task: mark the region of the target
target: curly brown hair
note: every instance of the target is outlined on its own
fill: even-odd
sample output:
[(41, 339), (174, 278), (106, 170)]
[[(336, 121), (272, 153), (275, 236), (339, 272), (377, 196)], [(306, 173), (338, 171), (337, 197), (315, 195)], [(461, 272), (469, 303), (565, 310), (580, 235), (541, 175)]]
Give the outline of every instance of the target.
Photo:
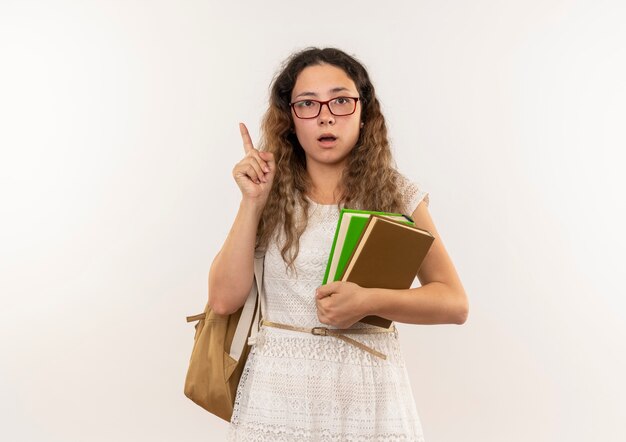
[(327, 64), (341, 68), (356, 85), (362, 105), (361, 118), (364, 123), (355, 146), (351, 151), (341, 179), (340, 188), (341, 192), (338, 207), (391, 212), (399, 212), (401, 208), (401, 195), (397, 187), (398, 173), (394, 165), (387, 134), (387, 129), (373, 85), (364, 66), (353, 57), (336, 48), (316, 48), (312, 47), (293, 54), (284, 62), (281, 71), (274, 77), (270, 91), (269, 106), (263, 118), (261, 130), (260, 150), (273, 152), (276, 163), (276, 175), (257, 230), (257, 248), (265, 249), (273, 236), (282, 228), (286, 237), (280, 254), (291, 269), (299, 251), (299, 240), (307, 225), (307, 217), (296, 217), (298, 209), (307, 214), (310, 204), (305, 196), (311, 185), (306, 166), (306, 157), (293, 129), (294, 125), (290, 109), (291, 94), (299, 73), (308, 66)]

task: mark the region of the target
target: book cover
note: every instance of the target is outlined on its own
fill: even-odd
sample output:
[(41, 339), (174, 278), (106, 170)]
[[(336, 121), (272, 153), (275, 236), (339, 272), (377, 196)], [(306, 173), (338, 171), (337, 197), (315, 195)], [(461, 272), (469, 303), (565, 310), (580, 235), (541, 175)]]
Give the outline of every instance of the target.
[(325, 273), (322, 284), (340, 280), (342, 274), (349, 259), (352, 254), (371, 215), (375, 215), (382, 216), (412, 225), (413, 221), (410, 217), (401, 214), (350, 209), (342, 209), (339, 218)]
[[(389, 289), (406, 289), (410, 288), (426, 255), (434, 241), (434, 237), (430, 232), (413, 226), (373, 214), (369, 219), (353, 252), (342, 276), (341, 281), (353, 282), (363, 287)], [(361, 322), (386, 328), (390, 326), (392, 321), (375, 315), (362, 318)]]

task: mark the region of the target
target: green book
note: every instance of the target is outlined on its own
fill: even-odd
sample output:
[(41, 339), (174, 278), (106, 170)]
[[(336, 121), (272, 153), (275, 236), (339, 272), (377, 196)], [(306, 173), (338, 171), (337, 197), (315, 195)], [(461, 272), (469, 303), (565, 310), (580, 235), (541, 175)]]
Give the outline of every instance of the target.
[(382, 216), (409, 225), (414, 226), (414, 222), (410, 217), (401, 214), (350, 209), (342, 209), (340, 214), (323, 281), (323, 284), (340, 280), (351, 256), (358, 243), (362, 233), (369, 219), (372, 214)]

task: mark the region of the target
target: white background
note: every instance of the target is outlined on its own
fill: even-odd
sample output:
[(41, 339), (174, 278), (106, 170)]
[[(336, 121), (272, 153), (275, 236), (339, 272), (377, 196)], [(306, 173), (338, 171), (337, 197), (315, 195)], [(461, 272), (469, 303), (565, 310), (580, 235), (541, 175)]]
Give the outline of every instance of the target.
[(272, 77), (288, 54), (308, 46), (337, 46), (362, 60), (369, 70), (386, 115), (398, 168), (430, 193), (430, 211), (469, 295), (471, 308), (466, 325), (399, 326), (418, 410), (428, 442), (479, 441), (622, 441), (625, 433), (626, 337), (624, 160), (626, 108), (626, 5), (623, 1), (477, 0), (291, 2), (153, 1), (0, 1), (0, 439), (8, 441), (144, 441), (223, 440), (228, 425), (183, 397), (183, 384), (193, 339), (193, 328), (184, 317), (202, 311), (206, 301), (208, 269), (234, 218), (240, 195), (230, 172), (243, 153), (236, 123), (246, 121), (256, 141)]

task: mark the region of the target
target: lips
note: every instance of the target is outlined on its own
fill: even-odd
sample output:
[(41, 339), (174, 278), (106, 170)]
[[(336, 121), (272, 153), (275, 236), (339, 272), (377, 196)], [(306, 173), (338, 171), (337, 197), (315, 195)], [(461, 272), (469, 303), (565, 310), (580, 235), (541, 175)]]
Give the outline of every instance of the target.
[(325, 133), (318, 137), (318, 141), (323, 142), (332, 142), (336, 141), (337, 137), (330, 133)]

